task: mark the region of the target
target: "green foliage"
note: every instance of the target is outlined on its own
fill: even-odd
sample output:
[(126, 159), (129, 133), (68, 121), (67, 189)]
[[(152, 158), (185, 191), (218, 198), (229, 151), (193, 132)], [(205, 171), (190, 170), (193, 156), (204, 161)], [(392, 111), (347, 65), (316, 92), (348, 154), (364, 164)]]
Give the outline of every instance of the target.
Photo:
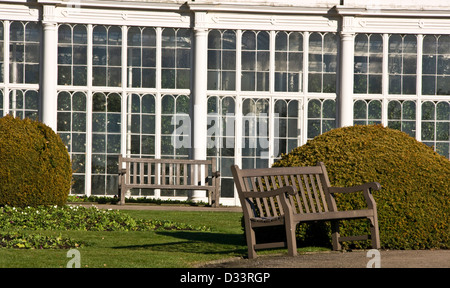
[[(345, 187), (375, 181), (382, 185), (382, 190), (373, 192), (377, 205), (382, 248), (397, 249), (413, 249), (450, 248), (450, 210), (450, 161), (444, 157), (439, 155), (427, 146), (402, 132), (379, 125), (364, 125), (335, 129), (321, 135), (294, 150), (275, 163), (273, 167), (302, 166), (313, 166), (319, 161), (325, 162), (332, 186)], [(335, 195), (339, 211), (364, 207), (364, 198), (359, 195)], [(367, 222), (342, 221), (341, 235), (348, 236), (367, 232)], [(307, 226), (299, 225), (298, 234), (300, 238), (305, 238)], [(328, 230), (330, 225), (325, 226)]]
[(72, 178), (72, 170), (69, 156), (67, 150), (59, 136), (49, 127), (39, 122), (28, 119), (23, 120), (8, 115), (0, 119), (0, 205), (7, 205), (19, 207), (45, 205), (61, 205), (65, 203), (70, 190)]
[(75, 241), (69, 238), (61, 236), (52, 236), (37, 234), (26, 234), (23, 232), (0, 232), (0, 247), (3, 248), (33, 249), (67, 249), (81, 247), (85, 245), (79, 241)]
[(64, 205), (66, 206), (52, 206), (30, 207), (19, 208), (7, 206), (0, 208), (0, 229), (4, 230), (11, 229), (46, 230), (67, 230), (90, 231), (142, 231), (165, 230), (187, 230), (206, 231), (209, 229), (204, 226), (195, 227), (187, 224), (164, 220), (152, 220), (136, 219), (118, 210), (109, 210), (99, 209), (94, 206), (89, 207)]

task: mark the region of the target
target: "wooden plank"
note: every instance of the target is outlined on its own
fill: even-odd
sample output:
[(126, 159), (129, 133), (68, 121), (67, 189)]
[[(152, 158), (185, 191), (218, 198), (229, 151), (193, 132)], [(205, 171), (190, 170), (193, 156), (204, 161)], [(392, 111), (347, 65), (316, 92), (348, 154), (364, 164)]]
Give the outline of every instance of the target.
[[(276, 205), (272, 196), (271, 198), (270, 196), (269, 200), (271, 209), (272, 209), (274, 216), (276, 216), (278, 215)], [(265, 186), (269, 187), (268, 190), (268, 191), (275, 190), (276, 188), (276, 183), (275, 178), (272, 174), (270, 177), (271, 184)], [(278, 203), (280, 203), (279, 198), (277, 199)]]
[[(258, 209), (260, 214), (259, 216), (261, 217), (268, 216), (267, 213), (266, 209), (264, 209), (264, 200), (266, 199), (262, 199), (263, 203), (261, 206), (261, 199), (259, 198), (255, 198), (253, 203), (256, 203), (257, 209)], [(249, 191), (258, 192), (258, 189), (256, 177), (249, 177), (249, 187), (251, 184), (251, 187)], [(261, 192), (260, 190), (259, 192)], [(269, 214), (270, 216), (270, 213)]]
[(316, 185), (313, 174), (309, 174), (309, 177), (313, 193), (315, 202), (318, 212), (322, 212), (321, 202), (318, 196)]
[[(264, 216), (268, 217), (272, 217), (272, 213), (270, 211), (269, 206), (267, 200), (267, 198), (262, 198), (263, 203), (265, 212), (266, 212)], [(257, 178), (257, 182), (259, 187), (259, 191), (261, 192), (265, 192), (264, 185), (262, 182), (261, 177), (255, 177)]]
[(306, 189), (308, 197), (309, 203), (311, 205), (309, 205), (312, 211), (312, 213), (316, 213), (315, 204), (314, 206), (314, 201), (311, 194), (311, 190), (310, 190), (308, 178), (306, 174), (303, 175), (304, 182)]
[(144, 166), (145, 162), (141, 162), (140, 165), (140, 181), (138, 182), (142, 183), (146, 183), (144, 181)]
[(169, 164), (169, 185), (173, 185), (173, 164), (171, 164), (173, 163)]
[[(295, 175), (290, 175), (292, 185), (293, 189), (294, 187), (295, 195), (291, 196), (290, 197), (294, 198), (297, 204), (296, 207), (296, 212), (299, 213), (304, 213), (302, 207), (301, 199), (300, 198), (298, 184), (296, 184), (296, 180), (294, 176)], [(293, 201), (292, 203), (294, 203)]]
[(165, 185), (166, 183), (166, 163), (164, 162), (162, 163), (161, 164), (161, 170), (162, 174), (160, 175), (162, 175), (161, 178), (161, 185)]
[(320, 195), (322, 200), (323, 208), (324, 206), (324, 211), (327, 212), (329, 211), (326, 198), (324, 192), (320, 178), (320, 175), (316, 174), (315, 173), (316, 180), (318, 184), (318, 189), (319, 187)]
[(310, 213), (310, 211), (307, 199), (306, 200), (306, 195), (304, 189), (303, 182), (301, 176), (302, 175), (297, 175), (297, 179), (299, 184), (299, 187), (300, 189), (303, 202), (303, 205), (301, 205), (305, 208), (305, 212), (307, 213)]
[(187, 181), (188, 169), (187, 163), (181, 163), (179, 164), (183, 164), (183, 184), (186, 185), (187, 185)]
[(176, 163), (176, 183), (177, 185), (181, 185), (180, 181), (181, 177), (181, 165), (180, 163)]
[(137, 162), (133, 162), (133, 184), (135, 184), (138, 182), (136, 181), (137, 175)]

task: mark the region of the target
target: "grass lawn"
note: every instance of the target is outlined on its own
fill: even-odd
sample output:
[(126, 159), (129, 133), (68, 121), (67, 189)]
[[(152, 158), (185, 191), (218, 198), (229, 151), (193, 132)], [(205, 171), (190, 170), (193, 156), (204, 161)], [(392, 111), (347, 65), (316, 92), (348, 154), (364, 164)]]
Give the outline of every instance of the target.
[[(122, 211), (136, 218), (168, 220), (190, 224), (195, 226), (204, 225), (212, 229), (206, 232), (198, 231), (148, 231), (128, 232), (118, 231), (106, 232), (84, 231), (39, 231), (39, 233), (53, 235), (61, 235), (87, 243), (84, 247), (79, 248), (81, 267), (98, 268), (135, 268), (139, 267), (154, 268), (173, 268), (194, 267), (209, 261), (234, 257), (246, 257), (247, 249), (240, 222), (242, 213), (226, 212), (149, 211)], [(61, 249), (28, 249), (0, 248), (0, 267), (29, 268), (64, 268), (71, 259), (66, 256), (69, 250)], [(280, 253), (279, 251), (273, 251), (264, 253)], [(285, 249), (280, 251), (285, 253)]]

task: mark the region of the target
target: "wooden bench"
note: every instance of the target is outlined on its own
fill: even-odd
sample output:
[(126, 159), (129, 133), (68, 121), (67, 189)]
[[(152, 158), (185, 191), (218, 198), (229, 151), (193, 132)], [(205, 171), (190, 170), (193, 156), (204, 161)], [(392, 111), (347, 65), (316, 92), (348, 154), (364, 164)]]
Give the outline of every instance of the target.
[(167, 159), (135, 158), (126, 158), (119, 155), (119, 192), (120, 204), (125, 204), (125, 194), (129, 189), (136, 188), (179, 190), (206, 190), (208, 193), (208, 201), (211, 206), (215, 207), (219, 207), (220, 187), (220, 172), (217, 170), (216, 159), (206, 160)]
[[(378, 190), (382, 188), (378, 182), (368, 183), (350, 188), (331, 187), (325, 165), (320, 161), (317, 166), (305, 167), (290, 167), (259, 169), (240, 169), (235, 165), (231, 167), (232, 172), (239, 195), (243, 210), (248, 251), (248, 258), (256, 257), (256, 249), (262, 249), (288, 246), (288, 254), (294, 257), (297, 253), (297, 249), (295, 232), (297, 224), (301, 222), (331, 220), (333, 250), (341, 250), (340, 242), (371, 239), (371, 244), (374, 249), (380, 248), (380, 246), (376, 204), (370, 190)], [(367, 204), (367, 209), (347, 211), (337, 211), (334, 193), (352, 193), (362, 191)], [(339, 237), (339, 220), (365, 218), (370, 221), (370, 235)], [(256, 243), (254, 228), (281, 225), (285, 227), (286, 235), (286, 242)]]

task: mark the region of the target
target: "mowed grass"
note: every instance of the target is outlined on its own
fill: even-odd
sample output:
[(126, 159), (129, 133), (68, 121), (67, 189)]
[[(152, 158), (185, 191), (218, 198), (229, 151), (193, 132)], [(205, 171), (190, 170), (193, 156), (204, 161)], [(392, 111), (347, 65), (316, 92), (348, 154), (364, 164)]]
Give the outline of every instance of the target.
[[(82, 231), (39, 231), (39, 233), (53, 235), (61, 235), (86, 243), (83, 247), (78, 248), (81, 267), (99, 268), (103, 267), (110, 268), (135, 268), (139, 267), (156, 268), (171, 268), (194, 267), (210, 261), (234, 257), (242, 257), (246, 255), (246, 246), (240, 222), (242, 213), (226, 212), (147, 211), (122, 211), (136, 218), (169, 220), (189, 224), (196, 226), (204, 225), (211, 228), (209, 232), (191, 231), (150, 231), (126, 232), (120, 231), (104, 232)], [(66, 267), (71, 258), (67, 257), (68, 250), (60, 249), (25, 249), (4, 248), (0, 250), (0, 267), (29, 268), (51, 268)], [(31, 234), (37, 231), (30, 231)]]
[[(247, 248), (241, 224), (242, 213), (213, 211), (179, 211), (121, 210), (134, 218), (139, 219), (166, 220), (196, 226), (207, 226), (209, 231), (168, 230), (127, 232), (123, 231), (81, 231), (69, 230), (61, 231), (53, 230), (49, 231), (37, 230), (19, 230), (26, 233), (39, 233), (53, 237), (64, 236), (85, 244), (77, 249), (80, 254), (80, 268), (188, 268), (201, 266), (211, 261), (247, 257)], [(0, 248), (0, 268), (65, 268), (73, 256), (68, 256), (69, 249), (30, 249)], [(258, 255), (287, 253), (287, 249), (259, 250)], [(314, 247), (299, 248), (300, 253), (304, 252), (330, 250), (328, 248)]]

